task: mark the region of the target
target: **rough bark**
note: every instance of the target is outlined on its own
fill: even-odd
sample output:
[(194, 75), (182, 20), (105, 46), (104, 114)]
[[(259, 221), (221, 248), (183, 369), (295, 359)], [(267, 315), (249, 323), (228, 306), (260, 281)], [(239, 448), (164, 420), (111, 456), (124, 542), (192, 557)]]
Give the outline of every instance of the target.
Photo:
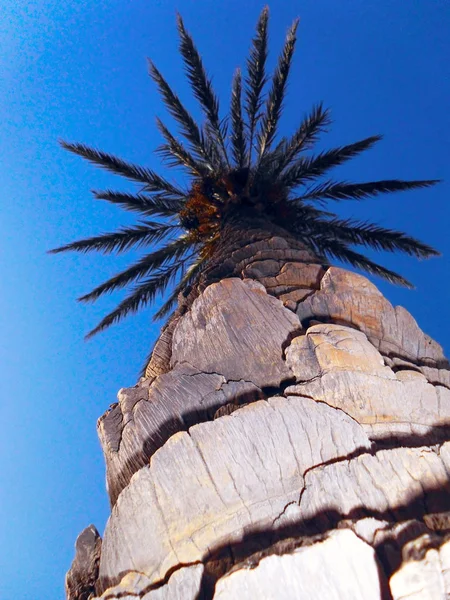
[(211, 267), (207, 280), (181, 300), (180, 309), (162, 335), (146, 374), (134, 388), (119, 391), (119, 402), (99, 419), (98, 429), (105, 456), (112, 512), (104, 534), (96, 593), (101, 598), (189, 599), (280, 598), (392, 599), (450, 597), (450, 370), (440, 346), (423, 333), (406, 310), (392, 306), (366, 278), (341, 269), (315, 264), (300, 246), (275, 235), (233, 248), (228, 261)]
[(71, 567), (66, 576), (65, 588), (67, 597), (76, 600), (88, 600), (95, 593), (95, 587), (98, 577), (102, 540), (96, 528), (91, 525), (81, 532), (76, 541), (75, 548), (76, 554)]

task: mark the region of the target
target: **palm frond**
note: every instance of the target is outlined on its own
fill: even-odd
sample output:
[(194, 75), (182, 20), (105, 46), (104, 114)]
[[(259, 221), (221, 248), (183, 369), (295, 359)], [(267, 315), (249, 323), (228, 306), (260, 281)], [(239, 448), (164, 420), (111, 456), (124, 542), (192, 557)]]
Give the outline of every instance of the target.
[[(223, 139), (226, 140), (228, 135), (229, 121), (229, 115), (225, 115), (222, 119), (220, 123), (220, 128)], [(230, 163), (227, 163), (229, 168), (230, 167)]]
[(438, 256), (439, 252), (430, 246), (402, 232), (382, 227), (370, 222), (347, 219), (342, 220), (337, 218), (330, 220), (323, 220), (315, 218), (308, 221), (299, 222), (300, 226), (299, 230), (308, 233), (323, 235), (347, 243), (371, 247), (377, 250), (382, 250), (392, 252), (398, 251), (419, 258), (427, 258), (431, 256)]
[(130, 283), (141, 279), (147, 276), (150, 272), (158, 269), (171, 261), (180, 259), (187, 250), (193, 246), (188, 236), (184, 235), (169, 244), (151, 253), (145, 255), (130, 267), (119, 273), (97, 287), (89, 293), (79, 298), (79, 301), (87, 302), (96, 300), (103, 295), (123, 288)]
[(268, 94), (266, 105), (266, 111), (261, 120), (261, 128), (258, 137), (258, 151), (260, 160), (269, 148), (277, 132), (277, 126), (281, 115), (284, 97), (296, 41), (296, 33), (299, 21), (297, 18), (293, 23), (287, 34), (284, 46), (274, 73), (271, 88)]
[(249, 142), (248, 151), (248, 166), (251, 165), (254, 136), (257, 124), (259, 113), (263, 103), (262, 92), (267, 79), (266, 78), (265, 68), (268, 52), (267, 48), (268, 44), (268, 25), (269, 11), (267, 6), (262, 9), (256, 28), (256, 34), (252, 40), (252, 44), (249, 57), (247, 61), (247, 75), (245, 79), (245, 105), (248, 121), (248, 128), (249, 132), (248, 137)]
[(294, 198), (289, 201), (297, 203), (295, 212), (298, 218), (293, 222), (288, 222), (285, 227), (289, 229), (297, 227), (301, 227), (305, 224), (309, 224), (309, 222), (316, 219), (333, 218), (337, 216), (335, 213), (316, 208), (316, 206), (302, 202), (302, 198)]
[(167, 143), (159, 147), (157, 151), (166, 161), (169, 166), (182, 166), (188, 169), (191, 174), (195, 176), (202, 176), (208, 174), (208, 169), (204, 162), (195, 159), (171, 133), (159, 118), (157, 118), (157, 125), (159, 130), (165, 139)]
[(273, 171), (273, 176), (276, 177), (297, 157), (299, 153), (312, 147), (317, 141), (320, 134), (326, 130), (331, 121), (328, 109), (324, 109), (322, 103), (314, 107), (309, 115), (305, 117), (297, 130), (289, 140), (282, 140), (278, 145), (274, 152), (278, 152), (277, 163)]
[(186, 271), (179, 283), (175, 288), (170, 296), (160, 309), (156, 312), (153, 318), (154, 321), (167, 317), (177, 301), (178, 297), (181, 292), (189, 287), (201, 272), (206, 262), (206, 259), (198, 258)]
[(99, 191), (93, 190), (92, 192), (95, 198), (100, 200), (104, 200), (117, 205), (126, 210), (137, 212), (149, 216), (155, 216), (170, 217), (176, 215), (181, 209), (184, 203), (181, 197), (170, 197), (165, 194), (157, 194), (151, 197), (140, 194), (131, 194), (109, 190)]
[(96, 251), (106, 254), (113, 252), (121, 253), (134, 247), (140, 247), (159, 242), (179, 227), (176, 225), (169, 225), (161, 223), (145, 221), (138, 225), (129, 227), (123, 227), (115, 232), (107, 233), (76, 241), (49, 251), (49, 253), (54, 254), (69, 251), (74, 251), (84, 253)]
[(232, 86), (231, 111), (231, 134), (232, 152), (233, 158), (237, 166), (241, 168), (244, 166), (246, 158), (246, 149), (244, 128), (244, 124), (242, 114), (242, 106), (241, 102), (242, 90), (242, 78), (240, 68), (235, 73)]
[(162, 75), (150, 59), (149, 61), (149, 69), (150, 75), (155, 82), (157, 86), (169, 112), (178, 123), (184, 136), (189, 143), (193, 152), (202, 159), (212, 172), (215, 168), (220, 168), (220, 164), (215, 164), (208, 153), (204, 141), (204, 137), (200, 129), (192, 117), (182, 104), (178, 97), (172, 90)]
[(206, 151), (210, 157), (212, 164), (217, 166), (216, 172), (222, 172), (226, 170), (223, 164), (223, 160), (221, 151), (214, 138), (211, 134), (207, 127), (204, 126), (202, 129), (202, 133), (204, 142), (204, 146)]
[(113, 173), (127, 178), (133, 181), (145, 184), (145, 189), (151, 192), (166, 192), (173, 195), (184, 195), (177, 188), (151, 170), (125, 161), (115, 156), (87, 146), (79, 143), (70, 143), (60, 140), (60, 145), (67, 150), (82, 157), (92, 163)]
[(384, 267), (372, 261), (363, 255), (351, 249), (344, 243), (336, 239), (329, 238), (327, 235), (321, 236), (309, 236), (308, 241), (318, 253), (322, 254), (330, 258), (330, 256), (347, 263), (354, 267), (375, 275), (387, 280), (392, 283), (406, 287), (413, 288), (412, 284), (399, 274)]
[(177, 274), (184, 264), (185, 260), (180, 260), (164, 268), (160, 269), (142, 283), (132, 289), (132, 292), (110, 313), (103, 318), (97, 326), (86, 335), (86, 339), (90, 338), (114, 324), (122, 320), (128, 315), (136, 312), (153, 301), (157, 295), (163, 293), (167, 287)]
[(328, 181), (314, 187), (301, 197), (304, 200), (322, 200), (329, 199), (338, 201), (341, 200), (359, 200), (380, 195), (380, 194), (411, 190), (412, 189), (431, 187), (440, 181), (438, 180), (415, 180), (411, 181), (397, 180), (382, 180), (372, 182), (358, 183), (338, 182)]
[(371, 147), (377, 142), (381, 140), (381, 136), (372, 136), (355, 143), (322, 152), (316, 156), (306, 157), (300, 159), (284, 170), (279, 179), (282, 185), (292, 188), (323, 175), (329, 170), (340, 165)]
[(223, 161), (230, 167), (229, 163), (222, 131), (221, 121), (219, 115), (219, 101), (213, 89), (211, 81), (208, 77), (201, 58), (191, 36), (186, 30), (181, 16), (178, 13), (177, 18), (180, 41), (180, 52), (184, 60), (187, 76), (192, 88), (194, 95), (199, 102), (207, 119), (207, 129), (214, 141), (221, 150), (220, 154)]
[[(177, 302), (179, 294), (184, 290), (194, 283), (194, 281), (201, 272), (206, 261), (206, 260), (200, 258), (188, 268), (186, 270), (179, 283), (173, 291), (170, 296), (157, 313), (154, 315), (152, 320), (155, 321), (163, 318), (167, 318)], [(153, 354), (154, 347), (147, 356), (139, 373), (139, 377), (144, 377), (149, 363)]]

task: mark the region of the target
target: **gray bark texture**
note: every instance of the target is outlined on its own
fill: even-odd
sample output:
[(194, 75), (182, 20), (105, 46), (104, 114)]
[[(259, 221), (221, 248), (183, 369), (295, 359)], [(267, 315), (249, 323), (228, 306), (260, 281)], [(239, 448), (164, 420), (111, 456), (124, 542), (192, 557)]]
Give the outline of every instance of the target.
[(90, 551), (80, 543), (66, 585), (68, 599), (222, 600), (247, 599), (407, 600), (450, 598), (450, 367), (439, 345), (422, 332), (411, 315), (401, 307), (393, 307), (367, 278), (338, 268), (316, 264), (300, 246), (274, 235), (239, 246), (208, 280), (180, 300), (180, 308), (162, 332), (144, 377), (135, 387), (119, 391), (118, 400), (97, 422), (106, 463), (107, 486), (112, 508), (101, 545), (89, 537)]

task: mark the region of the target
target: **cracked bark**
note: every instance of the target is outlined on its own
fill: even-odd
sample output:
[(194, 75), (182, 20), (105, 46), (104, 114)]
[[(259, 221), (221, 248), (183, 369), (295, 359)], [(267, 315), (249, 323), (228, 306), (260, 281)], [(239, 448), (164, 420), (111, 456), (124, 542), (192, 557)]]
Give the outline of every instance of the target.
[[(99, 419), (98, 427), (107, 465), (108, 487), (113, 508), (104, 535), (96, 593), (104, 599), (136, 597), (148, 600), (254, 597), (369, 598), (437, 597), (435, 589), (450, 594), (450, 548), (447, 539), (450, 529), (450, 370), (439, 346), (428, 338), (405, 310), (392, 307), (366, 278), (338, 269), (308, 263), (304, 251), (275, 236), (234, 248), (228, 261), (210, 268), (207, 281), (187, 294), (173, 323), (166, 329), (153, 361), (151, 376), (119, 394), (119, 402)], [(304, 586), (314, 581), (316, 590)]]

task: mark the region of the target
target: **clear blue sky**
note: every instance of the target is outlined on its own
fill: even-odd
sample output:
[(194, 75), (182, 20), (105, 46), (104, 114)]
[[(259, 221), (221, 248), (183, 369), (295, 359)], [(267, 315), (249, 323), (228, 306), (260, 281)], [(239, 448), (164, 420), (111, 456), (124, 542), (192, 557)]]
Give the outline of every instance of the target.
[[(159, 329), (151, 324), (149, 312), (136, 316), (85, 344), (82, 337), (119, 298), (108, 299), (94, 306), (78, 305), (74, 299), (123, 266), (127, 260), (101, 256), (45, 255), (46, 250), (76, 238), (110, 230), (126, 221), (121, 212), (90, 198), (90, 188), (131, 187), (58, 148), (57, 138), (85, 142), (157, 169), (159, 163), (152, 150), (160, 143), (153, 116), (165, 114), (146, 70), (146, 56), (150, 56), (185, 99), (187, 92), (177, 51), (175, 12), (181, 11), (204, 56), (224, 103), (228, 103), (230, 78), (236, 65), (243, 65), (253, 28), (262, 5), (259, 0), (182, 0), (98, 0), (36, 0), (32, 2), (2, 1), (0, 72), (0, 181), (1, 195), (0, 304), (2, 411), (0, 445), (0, 600), (56, 600), (62, 598), (64, 574), (73, 557), (73, 544), (78, 533), (91, 522), (102, 532), (109, 511), (105, 492), (103, 460), (95, 432), (96, 419), (114, 402), (118, 388), (131, 385)], [(450, 350), (449, 297), (449, 168), (450, 116), (449, 48), (450, 6), (446, 0), (344, 0), (278, 0), (271, 5), (272, 64), (290, 20), (300, 14), (299, 40), (284, 123), (288, 131), (315, 102), (322, 100), (332, 109), (335, 125), (325, 144), (348, 143), (375, 133), (383, 133), (386, 139), (374, 150), (340, 171), (346, 178), (438, 178), (448, 180), (436, 188), (379, 199), (346, 208), (344, 214), (373, 218), (385, 225), (402, 228), (442, 250), (443, 258), (420, 263), (412, 259), (386, 257), (385, 264), (400, 270), (418, 286), (415, 292), (379, 285), (390, 301), (404, 305), (417, 319), (422, 328)]]

